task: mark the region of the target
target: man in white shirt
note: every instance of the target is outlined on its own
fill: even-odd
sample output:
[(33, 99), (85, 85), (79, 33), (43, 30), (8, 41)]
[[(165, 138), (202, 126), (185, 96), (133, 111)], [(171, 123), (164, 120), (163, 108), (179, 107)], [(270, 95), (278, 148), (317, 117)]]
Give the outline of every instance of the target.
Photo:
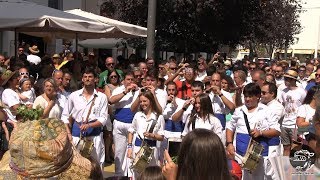
[[(249, 140), (253, 139), (264, 147), (264, 149), (261, 155), (264, 157), (258, 164), (256, 169), (251, 172), (245, 169), (243, 171), (243, 179), (272, 179), (273, 173), (266, 170), (268, 166), (268, 158), (280, 155), (280, 125), (276, 116), (264, 105), (259, 102), (261, 94), (261, 90), (259, 86), (255, 83), (250, 83), (244, 87), (243, 93), (245, 98), (244, 105), (237, 108), (232, 116), (231, 120), (227, 123), (226, 130), (226, 139), (227, 155), (231, 158), (235, 158), (240, 165), (245, 159), (243, 158), (247, 152), (251, 141)], [(234, 135), (236, 135), (235, 140), (236, 140), (235, 147), (233, 142), (234, 138)], [(247, 118), (249, 128), (246, 123)]]
[(306, 96), (306, 91), (302, 88), (297, 86), (296, 82), (298, 77), (298, 73), (294, 70), (288, 70), (284, 75), (284, 79), (286, 87), (286, 88), (282, 90), (281, 96), (279, 99), (280, 103), (282, 103), (284, 107), (284, 116), (281, 128), (281, 141), (283, 145), (284, 149), (284, 156), (289, 156), (291, 148), (292, 140), (297, 135), (293, 134), (295, 133), (297, 114), (298, 108), (303, 102)]
[(266, 82), (262, 87), (261, 90), (261, 103), (267, 105), (270, 110), (277, 115), (280, 121), (280, 125), (284, 114), (284, 109), (283, 105), (279, 102), (277, 100), (277, 86), (273, 83)]
[[(152, 70), (148, 70), (145, 78), (146, 86), (141, 89), (143, 90), (147, 90), (152, 92), (154, 96), (157, 107), (163, 112), (164, 109), (167, 101), (167, 93), (163, 90), (158, 88), (158, 71), (154, 70), (156, 69), (150, 69)], [(138, 109), (139, 105), (139, 98), (136, 98), (132, 104), (131, 106), (131, 110), (135, 113)]]
[(201, 56), (198, 60), (198, 64), (197, 75), (195, 79), (197, 81), (203, 81), (204, 79), (207, 75), (206, 71), (207, 67), (207, 65), (206, 60), (202, 57)]
[(115, 176), (127, 176), (129, 164), (126, 160), (127, 141), (128, 131), (131, 126), (132, 121), (135, 114), (130, 108), (133, 102), (138, 96), (139, 92), (137, 92), (139, 86), (135, 84), (134, 74), (133, 72), (129, 72), (124, 75), (123, 85), (114, 89), (110, 98), (110, 104), (114, 104), (115, 113), (114, 117), (113, 126), (113, 136), (115, 147), (115, 157), (114, 155), (115, 163)]
[(87, 68), (84, 72), (82, 78), (83, 88), (70, 94), (69, 98), (65, 107), (63, 111), (61, 119), (66, 125), (67, 130), (69, 138), (76, 146), (80, 140), (80, 136), (85, 137), (92, 140), (94, 144), (94, 147), (91, 155), (100, 165), (103, 169), (103, 164), (105, 160), (105, 154), (102, 127), (106, 125), (108, 116), (108, 101), (106, 95), (102, 93), (95, 90), (95, 83), (97, 76), (93, 68)]
[(211, 77), (211, 91), (209, 95), (210, 98), (212, 103), (214, 114), (220, 121), (224, 131), (226, 123), (226, 115), (235, 109), (235, 106), (232, 100), (232, 97), (230, 93), (225, 91), (222, 89), (221, 88), (221, 75), (217, 73), (214, 73)]

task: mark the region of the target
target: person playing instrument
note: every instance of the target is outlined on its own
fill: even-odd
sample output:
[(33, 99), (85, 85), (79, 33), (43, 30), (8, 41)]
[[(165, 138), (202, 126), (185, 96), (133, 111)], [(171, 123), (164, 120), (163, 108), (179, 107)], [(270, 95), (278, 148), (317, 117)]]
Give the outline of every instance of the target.
[[(243, 93), (245, 98), (245, 104), (237, 108), (232, 116), (231, 120), (227, 122), (226, 131), (226, 139), (227, 155), (231, 158), (235, 158), (240, 164), (244, 164), (252, 159), (244, 159), (245, 154), (251, 152), (247, 152), (248, 146), (250, 146), (251, 139), (263, 145), (264, 149), (262, 153), (263, 159), (260, 159), (259, 163), (256, 169), (250, 173), (248, 170), (244, 170), (243, 175), (243, 179), (259, 179), (272, 178), (273, 172), (266, 170), (267, 166), (268, 158), (280, 155), (280, 129), (279, 118), (264, 105), (258, 102), (261, 95), (261, 91), (260, 86), (254, 83), (250, 83), (244, 87)], [(236, 149), (234, 146), (233, 142), (235, 132), (236, 134)]]
[(134, 76), (133, 72), (127, 72), (124, 77), (123, 85), (114, 89), (110, 98), (110, 104), (114, 104), (115, 113), (114, 117), (113, 128), (113, 137), (115, 148), (115, 176), (127, 176), (128, 169), (128, 165), (126, 160), (127, 140), (128, 130), (130, 127), (134, 116), (134, 112), (132, 112), (130, 108), (133, 102), (138, 94), (136, 91), (138, 87), (134, 82)]
[(226, 115), (230, 113), (232, 111), (234, 111), (235, 107), (231, 94), (229, 92), (225, 91), (221, 88), (221, 78), (222, 80), (221, 74), (217, 73), (214, 73), (211, 77), (211, 85), (209, 97), (210, 97), (212, 103), (214, 115), (216, 117), (220, 120), (223, 130), (222, 141), (224, 144), (225, 140), (225, 133), (226, 119)]
[(162, 161), (163, 153), (166, 148), (167, 150), (168, 144), (170, 142), (166, 141), (172, 139), (181, 141), (181, 135), (184, 128), (184, 122), (180, 121), (176, 122), (172, 120), (172, 116), (176, 111), (178, 109), (182, 109), (183, 105), (184, 105), (185, 101), (177, 97), (176, 98), (177, 92), (177, 86), (175, 82), (172, 81), (167, 84), (167, 94), (168, 94), (166, 107), (165, 108), (163, 114), (165, 120), (165, 124), (164, 133), (165, 139), (161, 144), (161, 150), (160, 157), (162, 163)]
[(107, 124), (108, 110), (108, 101), (106, 95), (102, 93), (95, 90), (95, 81), (97, 80), (97, 76), (93, 68), (87, 67), (82, 75), (83, 88), (70, 94), (70, 95), (63, 111), (61, 119), (66, 125), (69, 137), (76, 146), (80, 140), (80, 136), (88, 139), (93, 141), (94, 147), (91, 155), (94, 159), (98, 161), (102, 169), (105, 158), (105, 154), (103, 138), (102, 127)]
[[(133, 119), (132, 124), (128, 131), (129, 131), (128, 136), (128, 143), (127, 158), (135, 158), (135, 154), (142, 148), (144, 147), (144, 143), (148, 144), (153, 150), (154, 148), (154, 153), (152, 154), (152, 158), (149, 164), (149, 166), (159, 165), (158, 159), (158, 155), (156, 145), (157, 141), (162, 141), (164, 138), (164, 125), (165, 123), (161, 111), (156, 104), (154, 96), (151, 91), (146, 91), (141, 93), (139, 97), (140, 105), (140, 110), (135, 115)], [(135, 142), (133, 137), (135, 134)]]
[(195, 103), (193, 109), (191, 113), (188, 117), (183, 131), (182, 136), (186, 136), (186, 134), (195, 129), (201, 128), (206, 129), (212, 130), (215, 133), (221, 138), (222, 134), (222, 126), (219, 120), (214, 116), (212, 107), (210, 99), (208, 95), (203, 93), (203, 94), (198, 95), (195, 99)]
[(172, 119), (174, 121), (181, 121), (184, 123), (186, 120), (188, 115), (190, 115), (193, 108), (194, 100), (195, 102), (195, 97), (204, 92), (204, 85), (202, 82), (198, 81), (194, 81), (191, 85), (191, 93), (192, 95), (190, 99), (186, 100), (182, 107), (178, 107), (175, 113), (173, 114)]

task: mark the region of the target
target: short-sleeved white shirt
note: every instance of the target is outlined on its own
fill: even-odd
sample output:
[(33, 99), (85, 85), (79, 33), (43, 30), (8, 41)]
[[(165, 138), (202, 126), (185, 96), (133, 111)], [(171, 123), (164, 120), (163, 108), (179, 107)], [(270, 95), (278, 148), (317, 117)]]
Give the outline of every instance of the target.
[[(57, 100), (55, 104), (52, 108), (49, 113), (48, 118), (56, 118), (60, 119), (61, 117), (62, 109), (59, 105), (59, 103)], [(35, 100), (33, 104), (33, 108), (37, 108), (39, 106), (44, 109), (48, 106), (48, 103), (42, 95), (41, 95), (39, 96), (35, 99)]]
[[(222, 136), (222, 126), (220, 120), (215, 117), (213, 117), (215, 116), (211, 114), (210, 113), (209, 118), (203, 119), (198, 116), (199, 115), (194, 115), (196, 116), (195, 123), (195, 129), (201, 129), (199, 128), (211, 130), (215, 133), (221, 138)], [(192, 124), (189, 125), (190, 117), (191, 116), (188, 116), (187, 121), (185, 125), (184, 132), (183, 130), (182, 136), (186, 136), (187, 134), (188, 133), (192, 131)]]
[(139, 134), (136, 136), (143, 138), (144, 138), (143, 133), (145, 132), (149, 132), (150, 129), (153, 122), (153, 121), (157, 120), (157, 121), (152, 132), (153, 133), (164, 136), (164, 126), (165, 122), (163, 116), (161, 115), (157, 116), (154, 112), (151, 114), (149, 118), (147, 118), (147, 116), (142, 112), (140, 111), (136, 113), (133, 119), (131, 127), (127, 130), (130, 132)]
[(282, 126), (288, 128), (295, 128), (297, 115), (298, 107), (301, 106), (306, 96), (306, 92), (303, 88), (299, 88), (298, 86), (298, 88), (291, 90), (289, 88), (285, 88), (282, 92), (281, 97), (279, 100), (284, 106), (284, 117), (283, 121)]
[[(10, 108), (15, 105), (20, 104), (20, 99), (18, 94), (13, 90), (9, 88), (8, 88), (4, 90), (2, 94), (2, 100), (3, 104), (7, 106), (9, 108)], [(8, 109), (7, 113), (9, 120), (11, 120), (15, 121), (16, 117), (16, 116), (13, 115), (9, 109)]]
[[(214, 113), (221, 114), (226, 114), (230, 113), (230, 109), (224, 104), (221, 98), (222, 97), (220, 97), (216, 95), (211, 92), (210, 92), (209, 96), (212, 103)], [(233, 102), (233, 101), (232, 97), (230, 93), (223, 90), (221, 90), (221, 92), (223, 95), (224, 96), (231, 102)]]

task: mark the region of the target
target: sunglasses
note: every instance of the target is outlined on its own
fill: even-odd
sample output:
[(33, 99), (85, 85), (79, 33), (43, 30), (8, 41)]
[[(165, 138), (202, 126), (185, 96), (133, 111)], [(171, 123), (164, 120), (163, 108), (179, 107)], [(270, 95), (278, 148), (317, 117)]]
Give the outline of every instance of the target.
[(315, 74), (315, 77), (320, 77), (320, 74)]
[(118, 76), (110, 76), (110, 78), (118, 78)]
[(261, 90), (261, 94), (264, 95), (270, 92), (262, 91)]
[(27, 72), (20, 72), (20, 74), (19, 72), (20, 76), (26, 75), (29, 76), (29, 73)]
[(172, 70), (176, 70), (178, 68), (169, 68)]
[(114, 63), (109, 63), (105, 65), (109, 66), (111, 65), (114, 66)]

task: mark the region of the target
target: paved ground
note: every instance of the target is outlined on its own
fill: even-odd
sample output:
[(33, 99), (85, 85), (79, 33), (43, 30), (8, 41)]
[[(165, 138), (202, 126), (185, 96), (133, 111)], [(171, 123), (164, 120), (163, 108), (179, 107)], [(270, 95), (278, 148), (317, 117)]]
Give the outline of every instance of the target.
[(104, 171), (103, 172), (104, 178), (105, 178), (109, 177), (114, 176), (114, 172), (115, 168), (114, 164), (110, 164), (112, 165), (107, 165), (104, 167)]

